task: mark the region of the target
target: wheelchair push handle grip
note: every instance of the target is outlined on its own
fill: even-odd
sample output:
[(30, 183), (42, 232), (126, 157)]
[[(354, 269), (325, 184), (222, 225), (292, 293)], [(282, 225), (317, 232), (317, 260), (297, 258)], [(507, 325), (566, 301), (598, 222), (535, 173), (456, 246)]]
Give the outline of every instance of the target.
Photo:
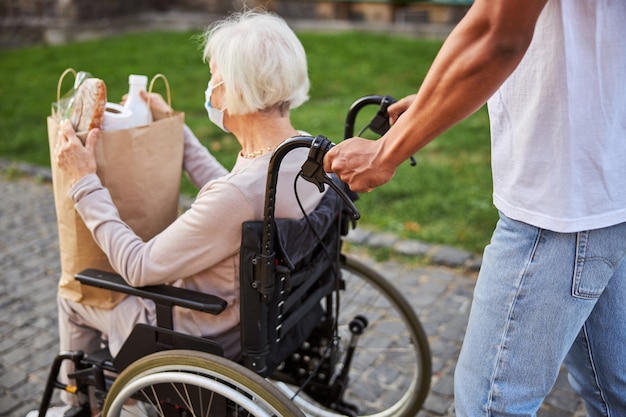
[(330, 178), (324, 171), (323, 166), (323, 162), (325, 154), (335, 145), (325, 137), (320, 135), (314, 138), (311, 145), (308, 157), (302, 167), (301, 174), (304, 179), (317, 186), (320, 192), (324, 191), (324, 184), (330, 186), (342, 199), (352, 212), (352, 218), (357, 221), (360, 217), (360, 213), (347, 193), (343, 190), (334, 182)]
[(369, 123), (367, 127), (368, 128), (379, 135), (385, 134), (390, 127), (388, 109), (390, 105), (396, 102), (395, 98), (391, 96), (370, 95), (359, 98), (351, 105), (346, 116), (344, 134), (344, 139), (348, 139), (354, 136), (356, 120), (357, 116), (362, 109), (371, 105), (379, 106), (376, 113)]
[(291, 151), (297, 148), (306, 147), (310, 149), (307, 159), (302, 166), (299, 175), (317, 186), (320, 192), (324, 192), (324, 184), (329, 185), (342, 199), (352, 212), (352, 219), (359, 220), (360, 214), (346, 191), (333, 182), (323, 169), (323, 159), (328, 150), (334, 146), (325, 136), (319, 136), (314, 138), (310, 136), (295, 136), (286, 140), (277, 147), (272, 154), (268, 168), (262, 230), (262, 239), (255, 265), (255, 288), (266, 301), (270, 299), (274, 283), (276, 264), (276, 254), (274, 250), (274, 238), (276, 231), (274, 214), (275, 208), (276, 191), (280, 165), (285, 156)]
[[(355, 127), (357, 116), (362, 109), (368, 106), (373, 105), (378, 106), (377, 112), (364, 129), (355, 135), (360, 136), (366, 130), (370, 130), (380, 136), (386, 134), (390, 127), (388, 108), (397, 101), (393, 96), (388, 95), (384, 96), (376, 95), (370, 95), (359, 98), (352, 104), (346, 116), (344, 132), (344, 140), (352, 138), (355, 134)], [(410, 156), (410, 162), (411, 166), (416, 166), (416, 161), (414, 156)]]

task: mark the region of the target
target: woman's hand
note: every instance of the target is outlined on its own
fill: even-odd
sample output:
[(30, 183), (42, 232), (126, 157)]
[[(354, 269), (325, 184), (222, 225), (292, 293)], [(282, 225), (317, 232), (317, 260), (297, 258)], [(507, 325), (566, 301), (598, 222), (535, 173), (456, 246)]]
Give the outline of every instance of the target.
[(64, 172), (69, 178), (72, 186), (80, 179), (89, 174), (96, 173), (95, 145), (100, 133), (99, 129), (92, 129), (87, 135), (85, 146), (77, 136), (69, 120), (64, 120), (61, 125), (58, 135), (56, 149), (56, 163), (60, 170)]
[[(172, 108), (163, 98), (160, 94), (156, 93), (149, 93), (141, 89), (140, 93), (140, 97), (145, 101), (149, 103), (150, 108), (153, 113), (168, 114), (173, 112)], [(122, 105), (124, 104), (127, 98), (127, 94), (122, 97)]]
[(166, 102), (160, 94), (156, 93), (149, 93), (145, 91), (140, 91), (140, 96), (147, 102), (149, 102), (150, 108), (152, 112), (163, 113), (167, 114), (168, 113), (172, 113), (173, 111), (172, 107)]

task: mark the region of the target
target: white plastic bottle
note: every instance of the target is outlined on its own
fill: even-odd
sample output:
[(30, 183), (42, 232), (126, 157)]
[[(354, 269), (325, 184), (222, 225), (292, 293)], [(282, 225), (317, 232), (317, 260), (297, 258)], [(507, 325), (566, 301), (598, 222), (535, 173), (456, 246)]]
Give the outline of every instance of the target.
[(127, 128), (149, 125), (152, 121), (152, 114), (148, 106), (147, 102), (142, 99), (140, 95), (140, 91), (147, 91), (148, 76), (132, 74), (129, 77), (129, 90), (127, 98), (123, 106), (132, 112)]

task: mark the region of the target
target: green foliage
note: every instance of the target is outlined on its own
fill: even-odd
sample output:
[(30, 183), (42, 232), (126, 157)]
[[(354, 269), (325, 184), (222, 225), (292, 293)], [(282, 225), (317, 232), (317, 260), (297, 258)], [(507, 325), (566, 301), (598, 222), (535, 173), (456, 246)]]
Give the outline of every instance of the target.
[[(162, 72), (169, 80), (174, 108), (185, 112), (187, 124), (226, 167), (232, 166), (239, 147), (237, 140), (208, 122), (203, 106), (204, 92), (209, 76), (208, 66), (202, 61), (199, 43), (194, 38), (197, 33), (143, 33), (57, 46), (40, 46), (0, 52), (0, 158), (27, 162), (42, 166), (50, 166), (46, 127), (46, 118), (55, 99), (59, 75), (68, 67), (89, 72), (106, 81), (109, 101), (119, 101), (128, 89), (127, 76), (131, 73), (154, 75)], [(488, 241), (497, 215), (491, 204), (491, 183), (487, 113), (483, 109), (429, 145), (416, 156), (417, 166), (402, 165), (391, 182), (361, 197), (357, 204), (363, 215), (360, 226), (397, 233), (402, 237), (455, 246), (479, 253)], [(307, 51), (311, 82), (310, 101), (292, 112), (292, 119), (297, 127), (314, 135), (323, 134), (335, 142), (343, 140), (345, 114), (356, 98), (371, 94), (390, 95), (400, 98), (417, 90), (442, 42), (438, 41), (369, 33), (349, 32), (345, 33), (298, 33)], [(69, 76), (63, 83), (62, 94), (71, 87), (73, 77)], [(183, 192), (191, 194), (196, 192), (184, 179)], [(154, 90), (164, 93), (163, 83), (157, 82)]]

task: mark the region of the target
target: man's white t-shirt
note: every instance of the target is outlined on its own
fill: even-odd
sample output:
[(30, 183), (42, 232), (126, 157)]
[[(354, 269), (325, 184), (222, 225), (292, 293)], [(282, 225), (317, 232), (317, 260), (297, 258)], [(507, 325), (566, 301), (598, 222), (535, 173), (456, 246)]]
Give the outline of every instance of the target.
[(626, 0), (548, 0), (538, 21), (532, 43), (520, 65), (488, 103), (491, 125), (495, 206), (508, 217), (539, 227), (563, 233), (601, 228), (626, 222)]

